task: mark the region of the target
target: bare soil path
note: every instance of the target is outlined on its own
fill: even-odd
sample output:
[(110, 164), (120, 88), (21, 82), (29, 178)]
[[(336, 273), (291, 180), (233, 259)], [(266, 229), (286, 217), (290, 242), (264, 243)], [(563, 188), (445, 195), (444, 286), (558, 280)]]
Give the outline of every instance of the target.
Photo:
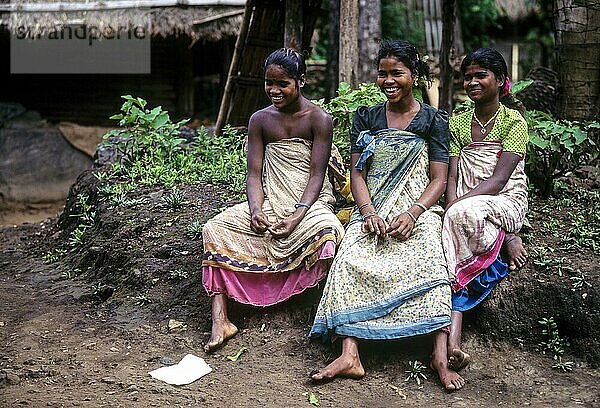
[[(234, 321), (242, 331), (214, 355), (203, 354), (202, 343), (208, 336), (208, 314), (192, 305), (198, 298), (187, 295), (188, 313), (181, 312), (187, 305), (172, 309), (154, 307), (140, 299), (124, 294), (118, 302), (99, 302), (90, 292), (90, 281), (80, 277), (65, 279), (66, 266), (48, 265), (42, 259), (47, 247), (48, 233), (56, 221), (46, 221), (42, 223), (0, 228), (0, 407), (7, 407), (295, 407), (311, 407), (307, 397), (313, 392), (322, 407), (450, 406), (455, 407), (490, 406), (580, 406), (591, 407), (600, 406), (600, 370), (588, 368), (578, 359), (574, 373), (565, 373), (551, 369), (552, 361), (549, 357), (513, 344), (484, 341), (474, 333), (467, 333), (466, 349), (474, 356), (474, 363), (463, 372), (468, 384), (463, 391), (452, 393), (444, 392), (431, 370), (424, 371), (428, 378), (421, 386), (405, 380), (409, 360), (418, 359), (427, 364), (431, 340), (426, 337), (400, 342), (368, 343), (361, 346), (367, 375), (363, 380), (339, 380), (317, 385), (309, 382), (308, 373), (333, 358), (336, 352), (327, 346), (309, 342), (306, 337), (311, 317), (309, 304), (318, 298), (318, 288), (280, 307), (256, 311), (234, 306)], [(180, 360), (187, 352), (205, 358), (215, 371), (191, 384), (179, 387), (167, 385), (151, 378), (148, 371)], [(185, 319), (187, 331), (168, 331), (169, 318)], [(224, 357), (233, 354), (242, 346), (249, 350), (235, 363)], [(198, 297), (204, 296), (198, 286)]]

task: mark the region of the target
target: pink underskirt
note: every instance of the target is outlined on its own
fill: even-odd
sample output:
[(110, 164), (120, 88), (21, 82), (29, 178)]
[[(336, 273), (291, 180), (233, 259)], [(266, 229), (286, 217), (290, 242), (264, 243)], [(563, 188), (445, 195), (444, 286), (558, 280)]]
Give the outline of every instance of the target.
[(272, 273), (261, 273), (239, 272), (217, 267), (206, 266), (202, 268), (203, 284), (209, 295), (223, 294), (241, 303), (257, 306), (269, 306), (284, 301), (308, 288), (316, 286), (326, 275), (329, 264), (327, 260), (333, 258), (335, 254), (335, 243), (327, 240), (320, 248), (317, 262), (309, 269), (302, 267), (288, 272)]

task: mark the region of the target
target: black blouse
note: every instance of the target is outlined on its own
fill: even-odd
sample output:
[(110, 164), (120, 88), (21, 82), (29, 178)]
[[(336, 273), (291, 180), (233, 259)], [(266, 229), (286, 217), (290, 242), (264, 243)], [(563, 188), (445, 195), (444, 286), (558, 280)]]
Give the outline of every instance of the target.
[[(421, 108), (410, 123), (405, 130), (414, 134), (426, 140), (428, 144), (428, 152), (430, 161), (448, 163), (449, 159), (449, 144), (450, 134), (448, 124), (448, 115), (445, 111), (437, 109), (421, 102)], [(350, 132), (351, 153), (361, 153), (362, 149), (356, 145), (359, 133), (365, 130), (375, 131), (388, 128), (385, 106), (385, 102), (371, 107), (361, 106), (355, 112), (352, 126)]]

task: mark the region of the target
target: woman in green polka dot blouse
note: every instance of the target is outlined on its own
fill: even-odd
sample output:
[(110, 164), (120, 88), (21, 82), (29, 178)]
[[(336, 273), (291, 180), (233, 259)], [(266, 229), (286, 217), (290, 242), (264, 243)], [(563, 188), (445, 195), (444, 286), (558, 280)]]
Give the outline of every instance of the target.
[[(454, 370), (453, 375), (469, 363), (471, 357), (461, 349), (462, 312), (471, 309), (481, 302), (510, 270), (520, 267), (526, 262), (526, 253), (521, 240), (516, 234), (522, 227), (527, 209), (527, 184), (524, 169), (524, 159), (528, 138), (527, 123), (519, 112), (500, 102), (513, 97), (509, 93), (510, 85), (506, 63), (500, 53), (493, 49), (483, 48), (470, 53), (461, 63), (461, 71), (464, 77), (463, 87), (474, 104), (474, 108), (451, 118), (449, 124), (451, 134), (449, 172), (446, 194), (447, 205), (443, 223), (442, 240), (453, 291), (451, 324), (444, 334), (438, 334), (435, 339), (432, 367), (437, 367), (447, 360), (449, 368)], [(465, 383), (454, 378), (449, 387), (447, 379), (440, 378), (448, 390)], [(507, 256), (506, 263), (501, 259), (500, 250), (504, 246)]]

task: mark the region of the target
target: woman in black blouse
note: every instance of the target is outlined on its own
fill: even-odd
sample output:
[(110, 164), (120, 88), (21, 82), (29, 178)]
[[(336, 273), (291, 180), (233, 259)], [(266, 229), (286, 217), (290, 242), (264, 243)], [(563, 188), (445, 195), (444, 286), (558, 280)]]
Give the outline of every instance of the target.
[[(377, 85), (387, 98), (385, 103), (371, 107), (361, 107), (356, 111), (351, 132), (351, 187), (357, 208), (348, 225), (346, 233), (332, 266), (310, 335), (314, 338), (342, 337), (342, 355), (311, 378), (318, 380), (339, 376), (361, 378), (365, 373), (358, 354), (358, 339), (393, 339), (434, 332), (449, 325), (451, 309), (450, 288), (441, 242), (441, 208), (437, 204), (446, 187), (449, 135), (447, 114), (416, 100), (413, 95), (413, 87), (420, 78), (428, 79), (429, 67), (420, 59), (414, 46), (401, 40), (382, 43), (378, 58)], [(462, 388), (461, 379), (448, 370), (446, 366), (437, 368), (444, 385), (455, 383), (454, 388)]]

